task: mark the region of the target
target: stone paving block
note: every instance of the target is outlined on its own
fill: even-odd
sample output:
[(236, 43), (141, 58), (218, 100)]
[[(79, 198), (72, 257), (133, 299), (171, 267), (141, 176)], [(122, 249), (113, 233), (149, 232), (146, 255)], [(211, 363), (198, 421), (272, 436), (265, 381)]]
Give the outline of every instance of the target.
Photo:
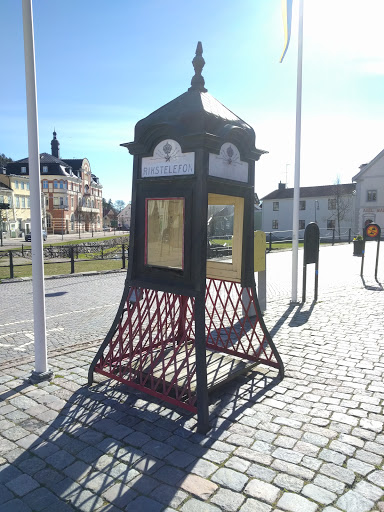
[(341, 453), (348, 456), (353, 456), (357, 448), (353, 446), (343, 442), (341, 442), (338, 440), (334, 440), (330, 443), (329, 447), (330, 449)]
[(239, 512), (270, 512), (272, 511), (272, 507), (270, 505), (266, 504), (252, 498), (248, 498), (241, 508)]
[(276, 472), (263, 466), (256, 464), (252, 464), (248, 469), (246, 472), (250, 477), (254, 477), (267, 482), (272, 482), (276, 475)]
[(162, 504), (155, 500), (144, 496), (139, 496), (130, 503), (125, 510), (129, 511), (132, 510), (142, 511), (149, 512), (161, 512), (164, 508)]
[(248, 477), (236, 471), (229, 469), (225, 468), (221, 468), (212, 475), (211, 480), (226, 488), (239, 492), (241, 492), (245, 486), (248, 481)]
[[(218, 469), (218, 466), (210, 462), (203, 459), (199, 459), (191, 465), (187, 470), (188, 474), (190, 472), (205, 478), (209, 477), (212, 474)], [(234, 470), (243, 471), (237, 467), (231, 467), (233, 466), (229, 465), (230, 469), (236, 469)], [(247, 468), (250, 464), (248, 461), (247, 466)], [(236, 460), (234, 464), (236, 466)], [(233, 459), (229, 459), (229, 461), (231, 460)], [(246, 466), (241, 466), (244, 467)]]
[(222, 511), (229, 512), (233, 512), (237, 511), (244, 501), (245, 497), (240, 494), (227, 489), (221, 489), (211, 498), (211, 503), (218, 505)]
[(236, 446), (250, 447), (254, 441), (253, 438), (242, 435), (236, 434), (232, 434), (228, 436), (227, 441), (227, 442)]
[(193, 463), (196, 459), (197, 458), (193, 456), (182, 451), (176, 450), (175, 450), (168, 455), (163, 459), (170, 464), (180, 468), (184, 468)]
[(340, 495), (344, 492), (345, 488), (345, 484), (337, 480), (332, 479), (320, 474), (319, 474), (315, 477), (314, 481), (314, 484), (319, 486), (330, 491)]
[(38, 457), (33, 456), (25, 460), (22, 460), (18, 465), (19, 469), (25, 473), (30, 474), (28, 475), (32, 476), (38, 471), (42, 469), (46, 466), (46, 464), (43, 460)]
[(48, 464), (52, 466), (56, 469), (61, 470), (71, 464), (75, 461), (75, 459), (71, 454), (64, 450), (59, 450), (45, 459), (47, 463)]
[(163, 484), (156, 487), (156, 489), (151, 492), (149, 497), (165, 505), (169, 505), (171, 507), (178, 508), (181, 504), (189, 496), (185, 492), (170, 485)]
[(154, 472), (152, 476), (160, 481), (168, 484), (170, 481), (174, 485), (179, 485), (181, 481), (185, 479), (186, 473), (183, 471), (172, 466), (167, 465), (163, 465), (161, 468)]
[(356, 473), (366, 476), (369, 473), (375, 469), (375, 466), (366, 463), (357, 459), (348, 459), (347, 464), (347, 468), (350, 469)]
[(355, 479), (355, 475), (353, 471), (343, 468), (331, 463), (325, 464), (320, 468), (320, 472), (325, 475), (335, 479), (343, 482), (349, 485), (352, 485)]
[(240, 447), (234, 452), (236, 456), (240, 457), (238, 458), (243, 458), (253, 462), (269, 465), (272, 463), (272, 458), (269, 454), (265, 454), (255, 451), (251, 449), (245, 448)]
[(324, 447), (328, 444), (329, 440), (329, 438), (322, 435), (317, 434), (309, 432), (305, 432), (302, 438), (302, 440), (310, 444), (312, 444), (319, 447)]
[(359, 482), (358, 483), (354, 490), (366, 498), (372, 500), (377, 501), (383, 496), (384, 492), (381, 488), (377, 486), (363, 480)]
[(149, 495), (153, 490), (161, 485), (160, 482), (147, 475), (139, 474), (127, 484), (127, 486), (140, 494)]
[(35, 489), (39, 487), (39, 483), (34, 479), (30, 475), (23, 474), (5, 484), (14, 494), (21, 497)]
[(273, 482), (274, 485), (286, 490), (298, 493), (300, 492), (304, 485), (304, 481), (298, 478), (283, 473), (279, 473), (276, 477)]
[(252, 479), (246, 487), (244, 492), (254, 498), (264, 501), (271, 504), (275, 502), (281, 492), (279, 488), (271, 484), (256, 479)]
[(360, 421), (360, 427), (364, 429), (371, 430), (377, 433), (381, 432), (383, 428), (383, 423), (379, 421), (371, 420), (370, 419), (362, 418)]
[(183, 481), (181, 482), (180, 487), (187, 492), (205, 501), (209, 499), (214, 492), (218, 489), (218, 485), (212, 482), (197, 475), (187, 475)]
[(120, 509), (124, 509), (134, 499), (138, 496), (138, 493), (134, 490), (121, 483), (117, 483), (105, 491), (101, 493), (102, 498), (106, 500), (112, 504)]
[(91, 464), (98, 460), (102, 455), (103, 457), (103, 452), (96, 448), (92, 446), (89, 446), (77, 454), (77, 458), (78, 458), (85, 462), (89, 464)]
[(350, 490), (345, 494), (339, 498), (340, 499), (336, 502), (336, 506), (339, 507), (347, 512), (367, 512), (371, 511), (372, 507), (374, 506), (374, 502), (366, 498), (357, 492)]
[(277, 448), (271, 455), (276, 458), (288, 462), (296, 464), (300, 463), (304, 455), (293, 450), (282, 448)]
[(0, 506), (0, 512), (32, 512), (32, 509), (22, 501), (19, 499), (13, 499), (15, 500), (11, 500), (4, 504)]
[(100, 497), (88, 490), (79, 488), (78, 492), (72, 493), (67, 498), (76, 510), (83, 512), (92, 512), (96, 510), (102, 506), (104, 502)]
[(6, 463), (0, 466), (0, 483), (4, 484), (8, 482), (17, 478), (23, 474), (21, 471), (12, 465), (7, 463)]
[(303, 497), (296, 494), (290, 493), (284, 493), (282, 497), (278, 500), (277, 506), (280, 507), (284, 510), (291, 512), (316, 512), (319, 506)]
[(384, 456), (384, 445), (374, 442), (368, 441), (365, 443), (364, 450), (365, 450), (373, 453), (377, 455)]
[(329, 505), (337, 499), (337, 494), (316, 485), (312, 484), (308, 484), (303, 488), (302, 493), (306, 496), (314, 501), (324, 505)]
[(15, 497), (13, 493), (2, 484), (0, 484), (0, 504), (2, 504), (14, 498)]
[(367, 479), (376, 485), (377, 485), (381, 487), (384, 487), (384, 471), (380, 470), (378, 470), (368, 475)]
[(298, 465), (297, 465), (276, 459), (272, 464), (272, 468), (277, 471), (282, 471), (283, 473), (287, 473), (293, 476), (307, 480), (312, 480), (315, 474), (313, 471)]
[(332, 450), (325, 448), (319, 453), (319, 458), (327, 462), (330, 462), (337, 465), (343, 465), (346, 459), (346, 456), (342, 454)]
[[(231, 458), (226, 461), (225, 466), (226, 467), (233, 469), (240, 472), (245, 473), (250, 466), (252, 464), (248, 461), (240, 458), (236, 456), (232, 456)], [(217, 466), (216, 469), (218, 469)]]
[(57, 497), (53, 493), (44, 487), (40, 487), (29, 493), (23, 497), (23, 502), (30, 506), (34, 511), (39, 512), (45, 509), (50, 508), (50, 510), (56, 510)]

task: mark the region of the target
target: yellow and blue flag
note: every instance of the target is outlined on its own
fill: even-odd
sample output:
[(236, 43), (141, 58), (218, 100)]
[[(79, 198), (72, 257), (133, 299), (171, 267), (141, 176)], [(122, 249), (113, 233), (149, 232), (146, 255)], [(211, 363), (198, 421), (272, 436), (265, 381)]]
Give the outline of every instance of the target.
[(284, 29), (285, 37), (285, 44), (283, 53), (280, 59), (280, 63), (283, 61), (289, 45), (291, 33), (292, 10), (293, 0), (282, 0), (283, 18)]

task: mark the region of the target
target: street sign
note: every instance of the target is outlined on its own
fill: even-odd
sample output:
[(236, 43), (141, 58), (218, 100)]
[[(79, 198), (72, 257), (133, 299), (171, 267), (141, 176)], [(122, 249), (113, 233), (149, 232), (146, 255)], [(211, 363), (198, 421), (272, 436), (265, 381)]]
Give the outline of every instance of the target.
[(375, 240), (380, 239), (381, 230), (379, 225), (372, 223), (370, 223), (365, 227), (364, 232), (364, 238), (369, 241), (371, 240)]

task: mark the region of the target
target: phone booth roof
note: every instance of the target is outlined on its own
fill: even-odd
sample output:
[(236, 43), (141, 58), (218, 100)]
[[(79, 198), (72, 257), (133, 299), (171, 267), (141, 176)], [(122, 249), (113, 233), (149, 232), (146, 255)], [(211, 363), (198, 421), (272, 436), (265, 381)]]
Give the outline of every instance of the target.
[[(178, 139), (181, 144), (191, 145), (195, 148), (202, 145), (215, 146), (215, 139), (219, 141), (231, 139), (238, 146), (242, 153), (242, 157), (253, 160), (257, 160), (266, 152), (255, 148), (255, 133), (252, 127), (240, 118), (211, 95), (205, 87), (205, 82), (201, 72), (205, 62), (202, 56), (203, 49), (200, 41), (196, 50), (196, 54), (192, 62), (195, 72), (191, 82), (191, 87), (184, 93), (136, 123), (134, 142), (126, 143), (121, 145), (128, 148), (131, 154), (141, 154), (149, 152), (159, 140), (166, 137)], [(198, 140), (201, 135), (205, 135), (205, 141)]]

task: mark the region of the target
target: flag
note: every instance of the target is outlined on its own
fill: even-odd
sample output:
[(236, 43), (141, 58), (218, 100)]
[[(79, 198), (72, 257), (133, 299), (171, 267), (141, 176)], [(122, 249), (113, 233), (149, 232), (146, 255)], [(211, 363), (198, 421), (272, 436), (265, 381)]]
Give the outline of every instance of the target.
[(289, 45), (291, 33), (292, 8), (293, 0), (282, 0), (283, 18), (284, 29), (285, 37), (285, 41), (284, 50), (280, 59), (280, 63), (283, 61)]

